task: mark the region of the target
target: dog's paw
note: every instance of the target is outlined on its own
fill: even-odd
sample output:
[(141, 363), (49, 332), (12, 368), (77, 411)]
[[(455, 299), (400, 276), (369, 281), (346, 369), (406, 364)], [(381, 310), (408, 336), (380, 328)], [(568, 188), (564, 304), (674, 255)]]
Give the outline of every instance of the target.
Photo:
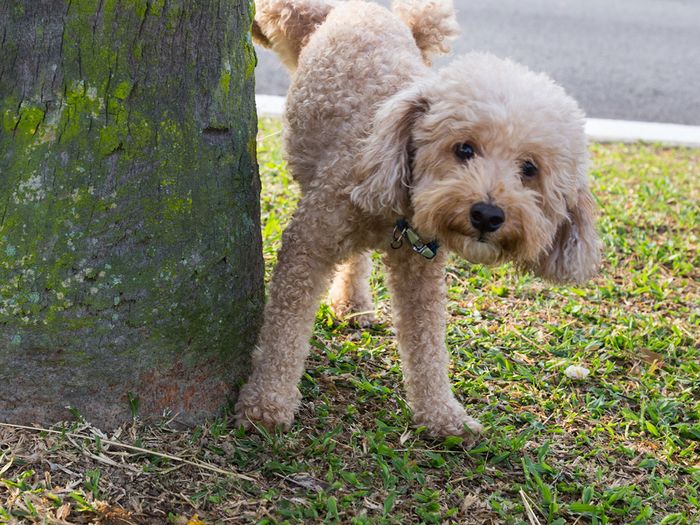
[(335, 302), (331, 300), (330, 307), (334, 315), (337, 319), (345, 321), (352, 326), (360, 328), (368, 328), (377, 322), (377, 318), (374, 309), (373, 305), (369, 304), (362, 306), (358, 306), (345, 302)]
[(364, 311), (366, 312), (353, 313), (347, 314), (344, 319), (352, 326), (359, 328), (368, 328), (377, 323), (377, 318), (374, 312)]
[(241, 390), (235, 406), (234, 417), (235, 425), (248, 429), (260, 426), (270, 431), (277, 429), (286, 431), (290, 429), (294, 419), (294, 414), (300, 400), (300, 395), (297, 388), (291, 395), (263, 389), (248, 382)]
[(422, 409), (414, 410), (414, 424), (421, 426), (425, 426), (429, 435), (436, 437), (456, 436), (463, 439), (462, 446), (470, 448), (477, 442), (484, 429), (479, 421), (469, 416), (461, 405), (454, 398), (446, 402), (436, 402), (433, 406), (429, 406)]

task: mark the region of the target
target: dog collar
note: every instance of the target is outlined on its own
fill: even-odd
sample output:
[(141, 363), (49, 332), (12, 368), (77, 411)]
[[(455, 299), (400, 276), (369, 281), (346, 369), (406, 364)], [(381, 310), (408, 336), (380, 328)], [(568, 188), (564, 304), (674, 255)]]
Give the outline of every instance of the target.
[(409, 224), (404, 218), (400, 218), (395, 224), (392, 237), (391, 248), (396, 249), (401, 247), (405, 238), (408, 241), (414, 252), (429, 260), (433, 259), (437, 254), (439, 244), (436, 239), (425, 244), (418, 234), (411, 228)]

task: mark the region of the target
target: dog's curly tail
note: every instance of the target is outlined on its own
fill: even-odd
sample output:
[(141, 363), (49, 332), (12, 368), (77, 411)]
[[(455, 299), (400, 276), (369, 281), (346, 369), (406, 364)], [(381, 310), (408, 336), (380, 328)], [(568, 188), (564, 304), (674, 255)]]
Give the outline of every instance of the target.
[(455, 16), (455, 12), (452, 0), (394, 0), (392, 4), (392, 10), (410, 29), (426, 63), (430, 64), (432, 57), (449, 52), (450, 48), (448, 42), (459, 34), (459, 28)]
[(278, 54), (286, 67), (292, 71), (296, 69), (299, 53), (317, 27), (325, 20), (328, 14), (336, 4), (331, 0), (255, 0), (256, 14), (252, 29), (253, 39), (262, 46), (270, 48)]

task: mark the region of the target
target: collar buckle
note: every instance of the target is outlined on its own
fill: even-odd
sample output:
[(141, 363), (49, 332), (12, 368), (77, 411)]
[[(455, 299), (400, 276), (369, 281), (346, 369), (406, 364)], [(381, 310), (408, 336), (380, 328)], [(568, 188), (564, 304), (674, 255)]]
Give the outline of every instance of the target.
[(431, 260), (437, 255), (439, 244), (436, 240), (424, 243), (418, 234), (413, 230), (405, 219), (401, 218), (396, 223), (393, 232), (391, 246), (394, 250), (401, 247), (403, 243), (403, 239), (407, 240), (411, 246), (412, 250), (426, 259)]

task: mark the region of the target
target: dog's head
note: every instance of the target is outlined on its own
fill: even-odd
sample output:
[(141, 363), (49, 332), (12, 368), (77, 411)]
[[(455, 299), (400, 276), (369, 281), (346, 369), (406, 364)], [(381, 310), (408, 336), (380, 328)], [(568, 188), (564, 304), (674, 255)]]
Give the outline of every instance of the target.
[(584, 281), (597, 270), (601, 248), (594, 224), (596, 206), (588, 186), (587, 174), (588, 158), (583, 115), (575, 101), (545, 75), (536, 74), (515, 63), (484, 54), (471, 54), (462, 57), (429, 79), (424, 79), (393, 97), (380, 108), (356, 169), (363, 180), (352, 192), (353, 202), (371, 214), (390, 212), (407, 217), (423, 238), (436, 237), (443, 245), (472, 262), (490, 264), (512, 259), (519, 267), (556, 282)]

